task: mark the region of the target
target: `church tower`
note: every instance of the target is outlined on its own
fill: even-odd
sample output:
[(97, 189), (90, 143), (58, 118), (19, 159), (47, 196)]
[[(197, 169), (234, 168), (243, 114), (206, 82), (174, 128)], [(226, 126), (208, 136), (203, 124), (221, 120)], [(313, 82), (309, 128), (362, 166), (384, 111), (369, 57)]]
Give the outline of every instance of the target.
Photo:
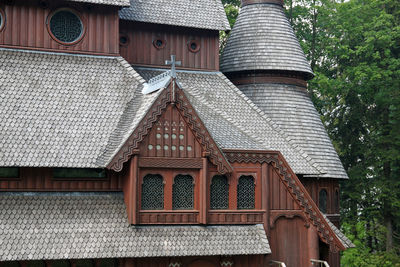
[[(339, 179), (349, 179), (346, 173), (324, 127), (307, 91), (307, 81), (314, 77), (312, 70), (284, 12), (283, 0), (242, 0), (242, 8), (225, 47), (221, 59), (220, 68), (223, 73), (273, 121), (279, 125), (281, 131), (288, 135), (291, 141), (305, 152), (322, 168), (324, 173), (320, 175), (297, 174), (319, 208), (335, 225), (339, 226)], [(327, 252), (322, 258), (329, 259), (331, 266), (337, 266), (339, 258)], [(324, 254), (322, 246), (319, 251)]]

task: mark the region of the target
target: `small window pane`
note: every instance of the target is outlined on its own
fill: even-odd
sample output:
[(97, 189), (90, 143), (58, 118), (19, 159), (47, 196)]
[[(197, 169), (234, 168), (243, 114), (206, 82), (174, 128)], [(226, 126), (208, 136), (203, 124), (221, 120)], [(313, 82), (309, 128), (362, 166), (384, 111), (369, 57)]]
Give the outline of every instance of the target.
[(320, 190), (319, 195), (319, 208), (322, 213), (326, 213), (327, 211), (327, 191), (325, 189), (321, 189), (323, 190)]
[(188, 175), (177, 175), (174, 180), (173, 189), (173, 209), (193, 209), (194, 205), (194, 187), (193, 180), (192, 176)]
[(72, 43), (78, 40), (82, 36), (83, 32), (83, 25), (81, 20), (76, 14), (69, 10), (60, 10), (53, 14), (50, 20), (50, 28), (51, 32), (54, 36), (56, 38), (60, 41), (66, 43)]
[(112, 267), (117, 266), (116, 264), (116, 260), (114, 259), (101, 259), (98, 264), (97, 267)]
[(1, 167), (0, 170), (0, 178), (18, 178), (19, 176), (19, 168), (15, 167)]
[(103, 169), (98, 169), (84, 168), (80, 169), (72, 168), (54, 168), (53, 171), (53, 177), (56, 178), (105, 178), (106, 176), (106, 171)]
[(339, 191), (337, 190), (335, 190), (335, 201), (334, 199), (335, 205), (335, 212), (338, 213), (339, 213)]
[(26, 267), (45, 267), (45, 265), (44, 261), (27, 261)]
[(7, 261), (5, 262), (1, 262), (0, 266), (3, 267), (17, 267), (21, 266), (19, 264), (19, 262), (15, 261)]
[(229, 205), (229, 187), (228, 183), (227, 178), (226, 176), (225, 176), (218, 175), (214, 176), (211, 183), (210, 192), (210, 208), (213, 209), (228, 209)]
[(239, 179), (237, 191), (237, 205), (238, 209), (254, 209), (255, 207), (255, 187), (254, 180), (253, 176), (241, 176)]
[(160, 175), (156, 175), (148, 174), (143, 179), (141, 199), (141, 208), (144, 210), (157, 210), (164, 209), (164, 188), (163, 177)]

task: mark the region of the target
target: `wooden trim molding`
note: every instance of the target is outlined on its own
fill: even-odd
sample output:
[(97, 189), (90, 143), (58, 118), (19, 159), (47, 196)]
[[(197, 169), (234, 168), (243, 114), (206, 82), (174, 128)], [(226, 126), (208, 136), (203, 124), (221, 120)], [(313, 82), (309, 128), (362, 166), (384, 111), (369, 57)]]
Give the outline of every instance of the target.
[(196, 224), (200, 223), (199, 219), (200, 212), (197, 210), (190, 210), (186, 211), (178, 210), (167, 211), (163, 210), (157, 210), (147, 211), (141, 210), (139, 213), (139, 218), (140, 224)]
[(209, 224), (264, 224), (264, 214), (267, 212), (264, 210), (208, 210), (208, 216), (209, 220), (208, 221)]
[(203, 163), (202, 159), (194, 158), (159, 158), (161, 157), (147, 158), (141, 157), (139, 160), (139, 167), (148, 168), (168, 168), (189, 169), (199, 169), (203, 168)]
[(256, 151), (224, 150), (227, 157), (230, 162), (247, 163), (251, 162), (254, 163), (266, 163), (271, 164), (277, 172), (282, 182), (293, 197), (293, 198), (300, 206), (305, 216), (316, 228), (321, 239), (330, 246), (330, 250), (335, 253), (341, 250), (345, 250), (345, 248), (325, 219), (317, 206), (314, 202), (309, 194), (296, 175), (291, 169), (282, 155), (279, 151)]
[(283, 84), (294, 85), (300, 87), (304, 90), (306, 91), (307, 85), (307, 81), (298, 78), (290, 77), (268, 76), (249, 76), (245, 77), (239, 77), (235, 78), (234, 77), (233, 84), (237, 85), (256, 84), (263, 84), (267, 83), (278, 84)]
[(190, 129), (192, 130), (195, 137), (207, 154), (210, 161), (217, 166), (218, 172), (222, 174), (231, 173), (233, 169), (221, 150), (211, 136), (193, 107), (187, 98), (182, 89), (180, 89), (174, 78), (169, 86), (160, 94), (149, 110), (149, 111), (139, 124), (131, 135), (107, 167), (108, 168), (118, 172), (122, 170), (123, 164), (128, 161), (134, 150), (138, 148), (140, 143), (149, 132), (155, 123), (169, 104), (174, 104)]
[(304, 222), (305, 224), (303, 225), (307, 228), (311, 227), (310, 226), (309, 221), (305, 216), (302, 210), (271, 210), (270, 213), (270, 228), (274, 228), (277, 220), (282, 217), (289, 219), (291, 219), (295, 217), (297, 217), (301, 218)]

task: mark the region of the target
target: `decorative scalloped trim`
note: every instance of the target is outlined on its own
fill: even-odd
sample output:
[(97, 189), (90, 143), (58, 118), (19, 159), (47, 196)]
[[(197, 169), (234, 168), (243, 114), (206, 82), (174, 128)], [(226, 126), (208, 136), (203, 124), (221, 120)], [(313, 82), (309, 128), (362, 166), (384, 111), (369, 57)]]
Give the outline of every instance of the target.
[(139, 146), (140, 143), (149, 132), (155, 123), (160, 117), (169, 104), (173, 102), (172, 94), (177, 93), (177, 98), (175, 99), (177, 108), (182, 114), (183, 118), (187, 120), (186, 123), (193, 132), (195, 136), (202, 146), (205, 151), (209, 154), (208, 156), (211, 162), (217, 166), (218, 171), (222, 174), (231, 173), (233, 170), (225, 156), (211, 136), (184, 93), (182, 89), (177, 90), (173, 93), (172, 85), (177, 83), (172, 81), (169, 89), (163, 91), (158, 98), (153, 104), (149, 110), (148, 114), (145, 116), (107, 167), (117, 172), (121, 171), (124, 163), (128, 161), (130, 157)]
[(307, 217), (317, 229), (320, 238), (330, 246), (330, 250), (335, 253), (341, 250), (345, 250), (346, 248), (338, 238), (335, 233), (318, 208), (298, 178), (284, 159), (280, 152), (251, 152), (229, 151), (225, 153), (225, 154), (230, 162), (247, 163), (267, 163), (272, 165), (277, 170), (282, 182), (301, 208)]

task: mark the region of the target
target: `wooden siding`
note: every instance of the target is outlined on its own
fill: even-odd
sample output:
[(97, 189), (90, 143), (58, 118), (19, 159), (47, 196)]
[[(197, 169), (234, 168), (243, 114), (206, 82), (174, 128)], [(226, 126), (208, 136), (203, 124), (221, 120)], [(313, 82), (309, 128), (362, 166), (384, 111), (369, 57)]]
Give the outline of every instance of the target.
[[(9, 5), (0, 4), (0, 6), (4, 11), (6, 18), (6, 24), (4, 28), (0, 33), (0, 47), (19, 48), (62, 52), (115, 55), (119, 55), (119, 34), (118, 11), (117, 7), (108, 7), (67, 2), (47, 1), (50, 4), (45, 8), (40, 7), (35, 1), (31, 2), (19, 0), (15, 0)], [(84, 25), (85, 31), (83, 38), (77, 43), (73, 45), (63, 45), (53, 39), (49, 33), (47, 27), (46, 22), (50, 14), (57, 9), (67, 7), (77, 11), (81, 18)]]
[[(141, 157), (154, 157), (177, 158), (201, 158), (202, 154), (202, 149), (200, 144), (196, 139), (191, 129), (187, 125), (185, 121), (178, 111), (176, 107), (169, 105), (164, 113), (155, 124), (146, 138), (142, 142), (139, 148)], [(174, 168), (174, 165), (169, 166)]]
[[(121, 36), (125, 36), (128, 40), (128, 44), (120, 45), (120, 54), (130, 63), (134, 65), (144, 65), (165, 67), (165, 60), (170, 59), (170, 55), (176, 55), (176, 59), (182, 62), (181, 68), (215, 70), (219, 70), (219, 35), (218, 31), (213, 31), (193, 29), (163, 25), (147, 24), (136, 22), (120, 21), (120, 28)], [(201, 50), (195, 53), (189, 51), (188, 44), (192, 40), (197, 40)], [(158, 39), (165, 40), (166, 43), (164, 48), (158, 49), (153, 45), (153, 41)]]
[(309, 193), (315, 203), (319, 206), (319, 191), (324, 189), (328, 192), (327, 201), (327, 214), (338, 214), (340, 208), (335, 198), (336, 190), (339, 194), (339, 183), (337, 179), (326, 179), (306, 178), (302, 178), (301, 181)]
[(20, 168), (20, 178), (14, 179), (0, 178), (0, 191), (122, 191), (122, 185), (124, 173), (116, 173), (112, 171), (107, 171), (107, 178), (53, 178), (52, 172), (52, 168)]

